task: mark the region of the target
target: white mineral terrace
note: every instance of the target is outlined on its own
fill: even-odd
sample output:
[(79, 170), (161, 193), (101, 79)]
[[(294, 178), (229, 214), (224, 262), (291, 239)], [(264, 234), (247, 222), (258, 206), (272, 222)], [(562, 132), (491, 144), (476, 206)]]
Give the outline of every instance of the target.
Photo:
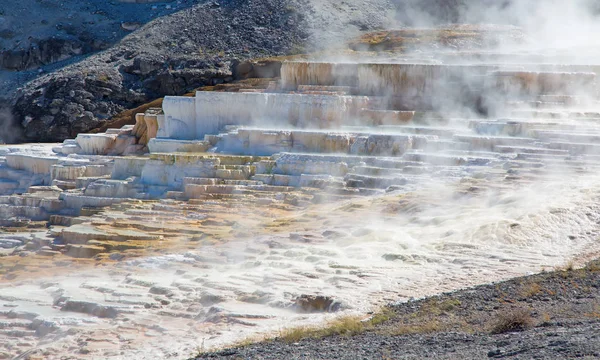
[[(318, 322), (345, 313), (364, 314), (390, 301), (404, 300), (553, 268), (574, 260), (582, 262), (599, 250), (600, 216), (600, 122), (595, 65), (447, 65), (435, 64), (284, 63), (280, 82), (258, 92), (197, 92), (195, 97), (167, 97), (161, 110), (137, 115), (137, 124), (99, 134), (82, 134), (61, 144), (0, 146), (0, 283), (0, 359), (31, 355), (46, 359), (75, 358), (103, 359), (186, 358), (198, 350), (229, 344), (259, 334), (275, 334), (284, 327)], [(327, 296), (327, 309), (314, 309), (301, 300), (303, 295)]]

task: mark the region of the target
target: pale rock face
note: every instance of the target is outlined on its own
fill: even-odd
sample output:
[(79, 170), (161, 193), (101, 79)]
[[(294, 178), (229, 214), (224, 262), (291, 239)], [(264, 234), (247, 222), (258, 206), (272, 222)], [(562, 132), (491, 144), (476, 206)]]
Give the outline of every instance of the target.
[(88, 185), (85, 190), (84, 195), (87, 196), (109, 198), (139, 198), (144, 192), (143, 186), (139, 186), (133, 182), (125, 180), (100, 179)]
[(39, 207), (23, 206), (17, 206), (4, 204), (0, 204), (0, 219), (9, 219), (15, 217), (25, 218), (29, 219), (38, 220), (42, 220), (47, 218), (47, 214), (45, 210)]
[(83, 154), (90, 155), (104, 155), (108, 154), (113, 147), (117, 139), (118, 135), (116, 134), (79, 134), (76, 139), (77, 143), (82, 148)]
[(19, 170), (24, 170), (30, 172), (34, 174), (38, 174), (49, 175), (52, 166), (58, 163), (58, 158), (54, 157), (30, 155), (25, 153), (12, 153), (6, 155), (6, 161), (9, 166), (14, 169)]
[(12, 181), (7, 179), (3, 179), (1, 180), (0, 181), (0, 195), (2, 194), (6, 194), (11, 193), (19, 187), (19, 183), (16, 181)]
[(124, 200), (120, 198), (108, 198), (85, 196), (81, 196), (77, 194), (71, 194), (64, 192), (60, 194), (59, 199), (63, 201), (66, 207), (74, 209), (80, 209), (83, 207), (103, 207), (118, 203)]
[(292, 90), (297, 88), (301, 85), (320, 85), (325, 86), (348, 85), (356, 85), (356, 75), (360, 65), (355, 63), (336, 63), (314, 62), (283, 62), (281, 70), (281, 88), (288, 90)]
[(167, 128), (167, 122), (166, 124), (167, 119), (164, 114), (160, 114), (162, 115), (157, 115), (156, 119), (157, 123), (157, 130), (156, 137), (159, 138), (166, 138), (168, 137)]
[(351, 153), (361, 155), (391, 155), (396, 156), (404, 154), (408, 150), (413, 148), (413, 137), (404, 135), (370, 135), (370, 136), (361, 138), (359, 142), (358, 139), (353, 146)]
[(180, 152), (199, 153), (205, 152), (209, 150), (210, 144), (205, 141), (195, 140), (163, 139), (165, 138), (152, 138), (148, 143), (148, 148), (150, 153), (176, 153)]
[(130, 157), (117, 157), (114, 161), (114, 169), (112, 172), (112, 178), (115, 179), (123, 180), (131, 176), (141, 177), (142, 173), (142, 170), (148, 159), (144, 158)]
[(348, 165), (344, 162), (333, 162), (313, 160), (306, 160), (306, 157), (298, 156), (291, 154), (284, 154), (276, 160), (276, 166), (273, 171), (280, 174), (298, 175), (307, 174), (330, 174), (334, 176), (344, 176), (348, 171)]
[(83, 177), (86, 173), (86, 166), (73, 166), (53, 165), (51, 169), (51, 180), (75, 180), (80, 177)]
[[(85, 166), (85, 172), (83, 176), (88, 177), (96, 177), (109, 176), (113, 173), (114, 165), (110, 163), (106, 163), (108, 164), (99, 165), (87, 164)], [(115, 158), (115, 162), (116, 160), (118, 158)]]
[(197, 139), (197, 122), (196, 118), (197, 108), (196, 98), (192, 97), (182, 97), (166, 96), (163, 101), (163, 107), (165, 114), (165, 121), (163, 124), (166, 128), (160, 133), (166, 135), (167, 138), (183, 140)]
[[(275, 93), (236, 93), (214, 92), (196, 92), (196, 98), (166, 97), (163, 104), (165, 115), (165, 122), (157, 121), (159, 128), (157, 134), (158, 138), (165, 137), (186, 140), (205, 137), (204, 135), (217, 133), (227, 125), (269, 125), (281, 128), (296, 127), (323, 127), (327, 128), (338, 126), (346, 119), (357, 115), (359, 110), (368, 103), (368, 98), (359, 96), (298, 95)], [(195, 101), (195, 113), (190, 105)], [(195, 123), (195, 132), (191, 127)]]
[(549, 94), (560, 94), (578, 92), (586, 93), (592, 90), (596, 80), (596, 73), (590, 72), (545, 72), (523, 71), (496, 71), (491, 74), (490, 85), (494, 86), (503, 92), (515, 96)]
[(129, 148), (136, 145), (137, 141), (136, 137), (130, 135), (124, 134), (119, 134), (116, 139), (114, 143), (111, 148), (107, 152), (108, 155), (121, 155), (125, 153)]
[(147, 161), (142, 170), (141, 179), (144, 184), (164, 186), (177, 189), (182, 187), (184, 178), (189, 177), (215, 177), (216, 169), (216, 165), (219, 159), (199, 161), (195, 163), (190, 163), (186, 161), (180, 162), (175, 157), (173, 163), (166, 163), (161, 160), (151, 160)]
[(159, 119), (158, 121), (159, 116), (163, 116), (164, 118), (164, 115), (151, 114), (147, 114), (144, 116), (144, 120), (146, 124), (147, 132), (147, 137), (149, 140), (157, 137), (159, 125)]

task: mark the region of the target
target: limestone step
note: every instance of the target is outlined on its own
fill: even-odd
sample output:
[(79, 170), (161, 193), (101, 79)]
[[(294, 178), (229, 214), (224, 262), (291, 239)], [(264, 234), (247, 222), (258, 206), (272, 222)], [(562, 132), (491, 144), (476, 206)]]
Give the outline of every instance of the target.
[(532, 120), (511, 118), (509, 119), (503, 119), (492, 121), (483, 121), (479, 120), (470, 122), (470, 128), (483, 135), (503, 135), (516, 136), (521, 135), (534, 136), (536, 131), (563, 131), (568, 132), (597, 133), (600, 131), (600, 123), (596, 124), (592, 122), (584, 122), (580, 121), (576, 122), (569, 121), (565, 121), (558, 119), (549, 119), (549, 121)]
[(102, 240), (122, 242), (129, 241), (152, 241), (161, 240), (161, 236), (140, 231), (128, 229), (111, 228), (106, 230), (87, 223), (76, 224), (62, 230), (60, 234), (61, 241), (65, 244), (85, 244), (90, 240)]
[(502, 153), (509, 153), (532, 154), (543, 154), (561, 156), (565, 156), (569, 155), (568, 150), (552, 149), (547, 148), (543, 147), (514, 146), (504, 145), (496, 145), (493, 150)]
[(253, 185), (237, 188), (233, 191), (255, 191), (279, 193), (291, 192), (296, 190), (296, 188), (291, 186), (284, 186), (270, 185), (263, 184), (259, 185)]
[(532, 138), (511, 137), (493, 136), (469, 135), (454, 135), (454, 140), (464, 142), (469, 144), (474, 149), (482, 149), (493, 150), (495, 146), (502, 145), (525, 146), (533, 144), (537, 140)]
[(61, 191), (61, 190), (55, 187), (49, 186), (30, 186), (28, 189), (28, 193), (34, 194), (39, 193), (46, 193), (59, 196), (58, 195)]
[(65, 252), (67, 256), (70, 256), (76, 258), (91, 258), (99, 254), (108, 251), (105, 247), (93, 245), (83, 245), (67, 244), (65, 248)]
[(450, 155), (431, 153), (416, 153), (408, 153), (403, 156), (403, 159), (411, 161), (422, 162), (435, 165), (452, 166), (485, 166), (497, 159), (486, 157), (477, 157), (465, 155), (466, 156)]
[(186, 200), (187, 198), (187, 196), (185, 194), (185, 192), (177, 191), (167, 191), (165, 195), (167, 199), (182, 200)]
[(466, 142), (449, 140), (429, 140), (426, 145), (422, 147), (422, 150), (428, 152), (434, 152), (450, 150), (459, 150), (463, 151), (468, 150), (472, 147), (470, 144)]
[(241, 190), (242, 186), (236, 185), (205, 185), (189, 184), (184, 185), (184, 191), (185, 195), (189, 198), (197, 198), (198, 194), (203, 194), (207, 193), (214, 194), (233, 194), (237, 188)]
[(521, 96), (557, 95), (568, 94), (577, 91), (592, 91), (596, 78), (596, 74), (592, 72), (570, 72), (548, 71), (504, 70), (498, 70), (490, 73), (492, 80), (491, 82), (498, 90), (506, 92), (512, 96), (516, 95)]
[(92, 177), (80, 177), (75, 180), (76, 184), (76, 188), (80, 189), (85, 188), (87, 188), (90, 184), (95, 182), (99, 180), (106, 180), (110, 178), (110, 176), (106, 175), (108, 176)]
[(575, 109), (577, 108), (597, 106), (599, 104), (597, 100), (589, 99), (591, 98), (585, 99), (584, 97), (568, 96), (562, 96), (558, 95), (554, 96), (546, 95), (534, 100), (528, 100), (524, 101), (522, 100), (508, 101), (505, 106), (520, 110), (528, 109), (549, 110), (556, 110)]
[(342, 178), (330, 176), (331, 175), (311, 175), (307, 174), (297, 175), (262, 174), (261, 174), (256, 174), (253, 179), (258, 180), (267, 185), (310, 188), (317, 188), (321, 189), (328, 188), (334, 188), (343, 187), (343, 182)]
[(551, 126), (555, 124), (547, 123), (529, 123), (521, 121), (484, 121), (479, 120), (470, 122), (469, 127), (475, 131), (478, 135), (493, 135), (498, 136), (502, 135), (511, 136), (528, 136), (531, 129), (535, 129), (537, 124), (543, 124), (543, 126)]
[(11, 168), (17, 170), (23, 170), (35, 174), (50, 175), (50, 168), (58, 163), (58, 158), (53, 156), (36, 155), (32, 155), (24, 153), (10, 153), (5, 155), (6, 159), (6, 165)]
[(0, 179), (0, 195), (3, 194), (12, 194), (15, 190), (19, 188), (19, 182), (7, 179)]
[[(570, 155), (567, 150), (566, 153), (559, 153), (555, 154), (551, 153), (541, 153), (543, 152), (534, 153), (518, 152), (515, 159), (520, 160), (536, 161), (551, 162), (563, 162), (576, 163), (570, 159)], [(566, 150), (557, 150), (562, 152)]]
[(600, 119), (600, 112), (593, 112), (563, 111), (541, 110), (514, 110), (510, 112), (511, 116), (516, 117), (528, 118), (541, 119), (559, 119), (594, 120)]
[(50, 174), (52, 180), (65, 180), (63, 181), (75, 180), (79, 177), (85, 176), (86, 170), (86, 166), (72, 166), (56, 165), (52, 165)]
[(76, 189), (77, 185), (76, 181), (66, 180), (53, 180), (51, 184), (51, 185), (59, 188), (63, 190), (69, 190)]
[(359, 117), (362, 123), (366, 123), (373, 126), (384, 125), (394, 125), (405, 124), (410, 122), (414, 119), (415, 115), (415, 111), (405, 111), (383, 110), (361, 109), (359, 113)]
[(595, 134), (576, 132), (555, 131), (549, 130), (534, 130), (534, 136), (544, 141), (553, 141), (558, 140), (566, 142), (579, 143), (589, 143), (600, 142), (600, 133)]
[(107, 179), (99, 179), (89, 184), (85, 189), (84, 194), (85, 196), (106, 198), (137, 198), (144, 197), (144, 194), (148, 192), (148, 190), (146, 186), (135, 181)]
[(158, 160), (168, 164), (182, 164), (182, 165), (206, 163), (206, 164), (215, 166), (222, 165), (249, 165), (267, 158), (269, 157), (259, 156), (225, 154), (207, 153), (175, 153), (171, 154), (167, 153), (154, 153), (149, 156), (149, 160)]
[(224, 165), (218, 166), (215, 172), (215, 176), (220, 179), (239, 180), (246, 180), (255, 174), (256, 170), (255, 166), (237, 165)]
[(109, 206), (113, 204), (117, 204), (125, 200), (121, 198), (106, 198), (100, 197), (86, 196), (82, 194), (78, 194), (62, 192), (59, 196), (60, 200), (64, 201), (66, 207), (74, 209), (81, 209), (84, 207), (104, 207)]
[(161, 138), (154, 138), (149, 140), (148, 144), (148, 148), (150, 153), (180, 153), (178, 152), (187, 153), (204, 153), (208, 151), (211, 147), (210, 143), (206, 141), (202, 140), (184, 140)]
[(360, 126), (344, 126), (341, 130), (327, 131), (256, 129), (244, 128), (221, 136), (222, 141), (215, 147), (218, 151), (238, 153), (260, 154), (267, 155), (283, 152), (312, 153), (344, 153), (382, 155), (389, 154), (400, 154), (408, 149), (421, 147), (430, 140), (437, 140), (437, 135), (413, 134), (419, 131), (423, 133), (441, 131), (437, 129), (424, 129), (397, 127), (394, 131), (387, 129), (383, 130)]
[(107, 134), (103, 133), (99, 134), (85, 134), (81, 133), (77, 135), (75, 140), (81, 149), (83, 154), (90, 155), (104, 155), (108, 154), (110, 150), (114, 147), (116, 142), (119, 135), (115, 134)]
[(252, 185), (260, 185), (264, 184), (260, 181), (250, 180), (233, 180), (227, 179), (205, 178), (195, 178), (187, 177), (189, 178), (184, 178), (183, 183), (185, 185), (189, 184), (204, 185), (241, 185), (245, 186)]
[(356, 166), (351, 169), (348, 175), (359, 175), (376, 176), (380, 176), (399, 175), (403, 173), (403, 169), (393, 168), (387, 168), (367, 166)]
[(265, 92), (265, 89), (239, 89), (238, 92), (245, 93), (261, 93)]
[(374, 157), (370, 158), (366, 158), (360, 163), (354, 166), (367, 166), (383, 168), (398, 169), (402, 169), (409, 166), (414, 167), (418, 167), (427, 166), (427, 164), (423, 162), (413, 161), (408, 161), (402, 158), (393, 158)]
[[(375, 129), (387, 132), (385, 133), (394, 132), (411, 134), (420, 135), (432, 135), (437, 136), (443, 138), (450, 138), (456, 133), (456, 129), (444, 127), (428, 126), (401, 126), (383, 125), (378, 127)], [(435, 138), (429, 138), (428, 137), (429, 141), (435, 140)]]
[(588, 102), (589, 98), (584, 96), (566, 95), (539, 95), (535, 100), (544, 102), (557, 103), (562, 104), (566, 106), (571, 105), (577, 105)]
[(113, 174), (114, 168), (114, 164), (111, 160), (111, 162), (104, 164), (89, 164), (85, 166), (85, 170), (84, 177), (98, 177), (109, 176)]
[(91, 220), (90, 219), (83, 217), (78, 217), (63, 215), (51, 215), (49, 219), (49, 223), (50, 225), (59, 226), (64, 226), (66, 227), (87, 222)]
[[(143, 249), (147, 246), (140, 244), (126, 242), (110, 241), (90, 240), (87, 244), (89, 248), (89, 246), (93, 246), (94, 248), (88, 250), (88, 255), (92, 255), (83, 257), (94, 257), (97, 253), (115, 251), (138, 250)], [(97, 248), (104, 248), (102, 250)], [(69, 254), (68, 251), (67, 249), (67, 254)]]
[(333, 86), (311, 85), (300, 85), (296, 88), (299, 92), (312, 91), (321, 91), (338, 92), (353, 93), (357, 90), (355, 88), (348, 86)]
[(344, 178), (347, 187), (352, 188), (386, 189), (391, 186), (402, 186), (408, 184), (409, 180), (401, 176), (373, 176), (363, 175), (354, 173), (350, 173)]
[(63, 209), (64, 205), (62, 201), (58, 200), (58, 194), (51, 197), (38, 196), (27, 194), (17, 196), (16, 195), (8, 196), (0, 196), (0, 204), (3, 204), (15, 206), (38, 207), (47, 211), (56, 213)]
[(600, 152), (600, 144), (596, 143), (580, 143), (562, 142), (550, 142), (547, 146), (551, 149), (566, 150), (573, 154), (586, 154), (584, 153), (599, 154)]
[(202, 193), (194, 193), (194, 198), (189, 198), (188, 203), (189, 204), (206, 205), (206, 201), (216, 200), (220, 200), (235, 201), (235, 200), (242, 201), (242, 197), (238, 194), (224, 194)]
[(516, 169), (529, 168), (533, 168), (537, 169), (542, 168), (546, 165), (542, 162), (519, 160), (513, 160), (507, 162), (503, 164), (503, 168), (506, 169)]
[(350, 95), (346, 92), (344, 91), (302, 91), (301, 94), (310, 95), (317, 95), (336, 96), (345, 96)]
[(4, 204), (0, 204), (0, 219), (6, 220), (14, 218), (22, 218), (31, 220), (36, 221), (41, 221), (49, 219), (49, 213), (44, 209), (39, 207), (25, 206), (19, 206)]

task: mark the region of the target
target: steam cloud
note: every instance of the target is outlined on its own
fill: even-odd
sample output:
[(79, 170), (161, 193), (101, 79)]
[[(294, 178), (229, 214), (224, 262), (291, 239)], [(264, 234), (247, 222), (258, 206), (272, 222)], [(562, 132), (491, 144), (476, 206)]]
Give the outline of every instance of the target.
[(3, 107), (0, 104), (0, 143), (13, 143), (17, 142), (21, 139), (21, 135), (22, 129), (15, 124), (15, 120), (9, 108)]

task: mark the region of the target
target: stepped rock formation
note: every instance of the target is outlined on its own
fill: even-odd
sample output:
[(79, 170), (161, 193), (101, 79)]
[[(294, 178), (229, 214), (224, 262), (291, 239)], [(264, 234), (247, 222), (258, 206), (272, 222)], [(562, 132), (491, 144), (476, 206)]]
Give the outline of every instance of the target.
[(387, 54), (336, 61), (283, 61), (279, 78), (263, 89), (236, 88), (234, 92), (197, 91), (193, 97), (166, 96), (161, 106), (136, 115), (136, 124), (92, 134), (82, 133), (60, 144), (6, 145), (0, 151), (0, 357), (31, 356), (54, 358), (74, 354), (82, 358), (186, 358), (199, 348), (228, 344), (254, 334), (280, 330), (282, 325), (305, 324), (329, 318), (329, 312), (364, 313), (390, 300), (403, 300), (540, 270), (599, 251), (598, 171), (600, 167), (600, 120), (597, 65), (571, 65), (546, 61), (553, 54), (505, 53), (520, 63), (500, 64), (494, 54), (457, 51), (434, 53), (426, 60), (419, 52), (396, 61)]

